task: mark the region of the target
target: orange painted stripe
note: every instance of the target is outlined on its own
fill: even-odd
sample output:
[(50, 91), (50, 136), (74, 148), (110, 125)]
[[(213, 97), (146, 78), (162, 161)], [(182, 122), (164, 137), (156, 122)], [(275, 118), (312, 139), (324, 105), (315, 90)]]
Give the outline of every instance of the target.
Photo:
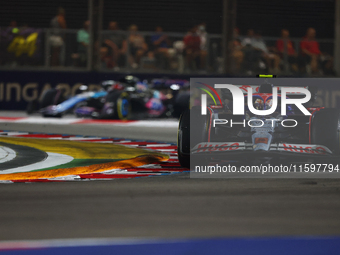
[(136, 167), (148, 164), (155, 164), (167, 161), (166, 155), (162, 156), (158, 155), (151, 155), (149, 156), (142, 156), (120, 161), (114, 162), (104, 163), (87, 166), (75, 167), (63, 169), (57, 169), (41, 171), (7, 174), (0, 175), (0, 180), (13, 180), (36, 179), (41, 179), (59, 177), (71, 175), (88, 174), (101, 172), (114, 169), (124, 169)]

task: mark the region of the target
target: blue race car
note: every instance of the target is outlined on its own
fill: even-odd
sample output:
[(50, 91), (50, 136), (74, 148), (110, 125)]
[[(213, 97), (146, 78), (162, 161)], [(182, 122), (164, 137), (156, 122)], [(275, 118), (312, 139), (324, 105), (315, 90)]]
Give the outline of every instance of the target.
[[(189, 107), (188, 81), (182, 80), (154, 79), (150, 84), (145, 81), (141, 81), (136, 77), (129, 75), (122, 78), (118, 81), (109, 80), (101, 83), (102, 89), (96, 92), (87, 91), (87, 86), (84, 85), (80, 87), (80, 93), (68, 99), (57, 104), (50, 105), (43, 107), (40, 111), (44, 117), (61, 117), (64, 113), (73, 112), (78, 117), (89, 117), (101, 119), (121, 119), (119, 120), (133, 119), (167, 117), (179, 117), (182, 111)], [(50, 99), (45, 101), (53, 102), (56, 100)]]

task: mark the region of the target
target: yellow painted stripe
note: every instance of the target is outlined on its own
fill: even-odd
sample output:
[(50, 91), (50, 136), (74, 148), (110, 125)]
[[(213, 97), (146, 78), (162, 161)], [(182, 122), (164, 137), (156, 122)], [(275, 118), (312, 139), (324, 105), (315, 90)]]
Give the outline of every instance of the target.
[(154, 155), (165, 156), (164, 154), (126, 146), (114, 144), (105, 143), (87, 142), (67, 140), (44, 139), (28, 138), (20, 138), (4, 137), (0, 137), (0, 142), (8, 143), (13, 144), (31, 147), (47, 152), (57, 153), (61, 154), (65, 154), (71, 156), (76, 159), (124, 159), (137, 157), (143, 155)]
[(39, 179), (44, 179), (49, 178), (60, 177), (70, 175), (74, 175), (96, 173), (101, 172), (113, 169), (122, 169), (131, 168), (153, 163), (159, 163), (168, 159), (165, 157), (154, 155), (148, 156), (143, 156), (116, 162), (105, 163), (92, 165), (88, 166), (76, 167), (65, 169), (57, 169), (49, 170), (34, 172), (28, 172), (20, 173), (6, 174), (0, 175), (0, 180), (16, 180)]

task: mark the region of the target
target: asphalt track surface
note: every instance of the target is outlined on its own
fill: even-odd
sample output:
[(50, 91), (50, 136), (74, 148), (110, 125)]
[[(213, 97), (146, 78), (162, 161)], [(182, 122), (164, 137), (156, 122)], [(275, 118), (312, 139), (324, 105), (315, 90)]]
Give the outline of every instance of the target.
[[(170, 237), (275, 236), (331, 236), (340, 234), (340, 179), (190, 179), (188, 174), (179, 174), (168, 177), (163, 176), (133, 179), (121, 179), (110, 181), (92, 181), (51, 183), (5, 184), (0, 185), (0, 240), (100, 237)], [(77, 133), (81, 135), (93, 134), (100, 136), (133, 137), (139, 135), (141, 139), (150, 139), (149, 135), (157, 132), (152, 129), (139, 128), (138, 134), (131, 134), (132, 130), (122, 130), (118, 132), (114, 127), (89, 125), (50, 125), (7, 123), (0, 123), (0, 129), (56, 133)], [(172, 128), (165, 129), (158, 128), (157, 135), (152, 140), (173, 141), (177, 131)]]
[[(59, 118), (43, 118), (37, 114), (32, 116), (38, 120), (43, 119), (44, 123), (34, 122), (34, 120), (29, 123), (0, 122), (0, 126), (3, 130), (20, 131), (33, 132), (54, 133), (61, 134), (65, 133), (73, 135), (83, 135), (107, 137), (115, 137), (129, 139), (139, 139), (152, 140), (166, 142), (177, 142), (177, 124), (173, 126), (174, 119), (162, 121), (166, 123), (162, 126), (159, 119), (149, 121), (150, 125), (146, 127), (134, 126), (124, 126), (104, 124), (102, 125), (98, 124), (76, 125), (67, 125), (67, 128), (63, 125), (45, 123), (51, 120), (53, 122), (58, 122)], [(0, 111), (0, 116), (11, 117), (28, 117), (24, 112)], [(74, 119), (73, 115), (67, 115), (60, 120), (69, 120)], [(165, 125), (168, 123), (172, 124), (172, 125)]]

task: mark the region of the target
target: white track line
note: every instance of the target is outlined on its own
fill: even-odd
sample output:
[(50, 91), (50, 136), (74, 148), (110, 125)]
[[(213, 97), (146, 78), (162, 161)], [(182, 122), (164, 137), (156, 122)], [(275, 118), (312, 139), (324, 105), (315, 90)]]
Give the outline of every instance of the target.
[(32, 117), (28, 117), (30, 118), (26, 118), (13, 121), (7, 121), (10, 122), (20, 123), (35, 124), (61, 124), (59, 125), (71, 124), (79, 120), (75, 119), (66, 119), (60, 118), (46, 118)]
[(4, 174), (22, 172), (27, 172), (42, 169), (56, 166), (64, 164), (71, 162), (74, 158), (70, 156), (62, 154), (49, 152), (45, 152), (48, 154), (48, 157), (44, 160), (43, 161), (21, 167), (13, 168), (6, 170), (0, 171), (0, 174)]
[[(78, 123), (83, 119), (75, 118), (52, 118), (34, 117), (30, 117), (18, 119), (1, 119), (0, 115), (0, 122), (26, 123), (29, 124), (58, 124), (63, 125), (68, 124), (87, 125), (87, 124), (94, 125), (98, 124), (99, 125), (104, 124), (101, 122), (96, 123), (95, 121), (87, 123)], [(159, 120), (141, 120), (130, 122), (114, 122), (110, 123), (110, 122), (105, 123), (106, 124), (118, 126), (125, 126), (148, 127), (173, 128), (178, 128), (178, 121), (173, 119), (169, 120), (165, 119), (161, 119)]]
[(1, 146), (0, 147), (0, 163), (8, 162), (9, 161), (13, 160), (16, 156), (16, 152), (13, 150), (7, 147)]

